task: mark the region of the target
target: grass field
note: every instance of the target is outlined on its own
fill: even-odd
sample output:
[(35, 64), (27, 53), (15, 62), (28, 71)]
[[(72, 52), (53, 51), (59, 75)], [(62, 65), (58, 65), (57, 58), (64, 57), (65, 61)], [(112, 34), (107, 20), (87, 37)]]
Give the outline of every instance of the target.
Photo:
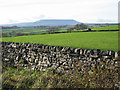
[(15, 31), (17, 33), (30, 33), (35, 32), (33, 33), (37, 32), (40, 33), (47, 30), (43, 29), (33, 28), (18, 28), (16, 29), (4, 29), (3, 28), (2, 33), (9, 33)]
[[(92, 29), (90, 30), (97, 30), (95, 31), (106, 30), (119, 30), (118, 27), (118, 25), (112, 25), (110, 26), (106, 26), (93, 28), (89, 27), (87, 27)], [(88, 29), (84, 29), (82, 30), (73, 30), (76, 31), (86, 31)]]
[[(42, 33), (48, 30), (46, 29), (32, 28), (27, 28), (21, 27), (23, 28), (11, 29), (4, 29), (3, 28), (2, 33), (9, 33), (15, 31), (17, 33)], [(108, 26), (102, 27), (92, 28), (92, 30), (118, 30), (118, 25), (111, 25), (113, 26)], [(66, 30), (70, 27), (66, 28), (62, 28), (57, 32), (68, 31)], [(85, 30), (73, 30), (76, 31), (84, 31), (88, 29), (83, 29)]]
[(91, 30), (118, 30), (118, 25), (113, 25), (109, 26), (101, 27), (94, 28)]
[(69, 33), (53, 34), (37, 35), (20, 36), (18, 37), (6, 37), (2, 38), (2, 41), (20, 42), (24, 43), (27, 42), (34, 43), (38, 43), (48, 45), (60, 46), (67, 47), (73, 47), (87, 49), (96, 49), (107, 50), (111, 50), (118, 51), (118, 33), (117, 31), (115, 32), (85, 32)]

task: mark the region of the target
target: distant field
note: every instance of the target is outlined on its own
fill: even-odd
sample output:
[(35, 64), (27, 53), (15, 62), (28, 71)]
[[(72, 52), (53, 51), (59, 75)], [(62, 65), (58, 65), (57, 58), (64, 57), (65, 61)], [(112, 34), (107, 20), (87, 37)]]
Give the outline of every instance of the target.
[(5, 37), (1, 39), (4, 41), (19, 42), (26, 43), (24, 42), (37, 43), (49, 45), (59, 46), (68, 47), (74, 47), (78, 48), (91, 49), (96, 49), (109, 50), (107, 49), (111, 50), (118, 51), (118, 31), (114, 32), (85, 32), (69, 33), (53, 34), (37, 35), (22, 36), (16, 37)]
[[(113, 25), (109, 26), (99, 27), (94, 28), (88, 27), (91, 28), (93, 30), (99, 31), (100, 30), (118, 30), (118, 25)], [(82, 30), (73, 30), (76, 31), (86, 31), (88, 29), (84, 29)], [(94, 25), (93, 24), (93, 26), (94, 26)]]
[(4, 29), (3, 28), (2, 33), (9, 33), (15, 31), (17, 33), (26, 33), (39, 32), (40, 33), (47, 30), (43, 29), (33, 28), (18, 28), (16, 29)]
[[(48, 30), (46, 29), (32, 28), (27, 28), (21, 27), (23, 28), (11, 29), (4, 29), (3, 28), (2, 33), (14, 33), (12, 32), (19, 33), (32, 33), (37, 34), (44, 33)], [(111, 25), (113, 26), (108, 26), (102, 27), (92, 28), (92, 30), (118, 30), (118, 25)], [(62, 32), (67, 31), (68, 28), (71, 28), (69, 27), (65, 27), (67, 28), (62, 28), (57, 32)], [(73, 30), (76, 31), (85, 31), (88, 29), (84, 29), (82, 30)]]
[(113, 25), (109, 26), (101, 27), (94, 28), (91, 30), (118, 30), (118, 25)]

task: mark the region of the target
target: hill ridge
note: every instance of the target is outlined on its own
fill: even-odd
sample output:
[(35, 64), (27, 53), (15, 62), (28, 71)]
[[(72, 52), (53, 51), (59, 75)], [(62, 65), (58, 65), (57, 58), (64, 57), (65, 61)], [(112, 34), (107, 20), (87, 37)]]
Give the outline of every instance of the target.
[(7, 24), (2, 26), (55, 26), (68, 25), (74, 25), (82, 23), (80, 22), (79, 22), (73, 19), (43, 19), (41, 20), (40, 20), (33, 22), (17, 23), (15, 24)]

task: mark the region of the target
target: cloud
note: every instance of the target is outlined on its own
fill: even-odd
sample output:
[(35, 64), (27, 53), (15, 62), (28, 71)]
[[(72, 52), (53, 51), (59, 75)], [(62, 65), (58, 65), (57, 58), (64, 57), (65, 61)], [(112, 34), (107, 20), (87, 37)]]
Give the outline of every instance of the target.
[(8, 23), (19, 23), (19, 21), (15, 20), (8, 20)]
[[(118, 0), (82, 0), (9, 0), (0, 0), (0, 24), (13, 23), (13, 21), (22, 22), (30, 22), (35, 21), (41, 19), (72, 19), (76, 20), (80, 22), (87, 22), (91, 23), (101, 21), (98, 19), (103, 19), (102, 22), (106, 20), (111, 22), (117, 19), (118, 15)], [(14, 20), (12, 21), (10, 23), (10, 20)]]
[(40, 14), (42, 15), (31, 17), (34, 19), (42, 19), (46, 17), (44, 14)]
[(116, 20), (114, 19), (98, 19), (97, 22), (117, 22), (117, 18)]
[(19, 7), (24, 6), (35, 5), (39, 4), (37, 5), (43, 5), (46, 4), (46, 5), (50, 4), (48, 5), (53, 4), (51, 5), (56, 4), (65, 4), (79, 2), (80, 1), (81, 2), (84, 0), (53, 0), (55, 1), (51, 0), (22, 0), (16, 1), (18, 0), (11, 0), (9, 3), (9, 0), (3, 0), (5, 1), (0, 0), (0, 6), (3, 7)]

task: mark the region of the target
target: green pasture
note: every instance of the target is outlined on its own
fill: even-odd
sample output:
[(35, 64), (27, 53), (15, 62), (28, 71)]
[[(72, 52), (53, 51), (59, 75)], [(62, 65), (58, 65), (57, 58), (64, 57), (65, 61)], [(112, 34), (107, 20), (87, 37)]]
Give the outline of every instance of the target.
[(118, 25), (113, 25), (109, 26), (101, 27), (94, 28), (91, 30), (118, 30)]
[[(119, 30), (118, 27), (118, 25), (113, 25), (109, 26), (105, 26), (101, 27), (92, 28), (88, 26), (88, 28), (91, 28), (91, 30), (97, 30), (95, 31), (106, 30)], [(75, 32), (78, 31), (86, 31), (88, 29), (84, 29), (80, 30), (74, 30)], [(94, 26), (94, 25), (93, 24), (93, 26)]]
[[(4, 29), (3, 28), (2, 33), (39, 33), (37, 34), (42, 33), (43, 33), (47, 31), (47, 29), (31, 28), (20, 27), (22, 28), (10, 29)], [(92, 28), (92, 30), (118, 30), (118, 25), (111, 25), (113, 26), (108, 26), (102, 27)], [(62, 32), (67, 31), (68, 28), (71, 28), (69, 27), (65, 27), (67, 28), (62, 28), (57, 32)], [(76, 31), (85, 31), (88, 29), (84, 29), (82, 30), (73, 30)]]
[(111, 50), (118, 51), (118, 31), (113, 31), (111, 32), (81, 32), (67, 33), (53, 34), (37, 35), (20, 36), (16, 37), (6, 37), (2, 38), (2, 41), (11, 42), (19, 42), (26, 43), (24, 42), (28, 43), (26, 42), (33, 43), (38, 43), (48, 45), (60, 46), (67, 47), (73, 47), (77, 48), (90, 49), (96, 49), (107, 50)]
[(32, 28), (17, 28), (15, 29), (4, 29), (3, 28), (2, 33), (9, 33), (13, 32), (20, 33), (26, 33), (39, 32), (47, 31), (44, 29)]

